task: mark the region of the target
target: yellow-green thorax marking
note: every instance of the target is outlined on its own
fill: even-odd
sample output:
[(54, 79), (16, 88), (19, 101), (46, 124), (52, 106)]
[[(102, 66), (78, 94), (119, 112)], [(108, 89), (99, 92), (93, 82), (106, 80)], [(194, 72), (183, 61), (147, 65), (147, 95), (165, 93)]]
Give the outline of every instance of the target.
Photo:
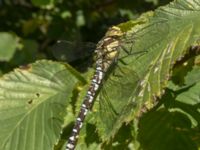
[(90, 85), (86, 95), (81, 106), (81, 108), (77, 118), (73, 129), (68, 141), (68, 143), (66, 147), (66, 150), (74, 150), (78, 139), (79, 133), (86, 115), (87, 115), (88, 110), (91, 109), (94, 99), (99, 88), (105, 73), (111, 65), (116, 59), (118, 55), (118, 52), (120, 44), (120, 40), (119, 40), (122, 35), (121, 29), (115, 26), (114, 26), (110, 28), (106, 34), (102, 39), (97, 45), (97, 47), (95, 51), (97, 55), (96, 70), (94, 75), (91, 81), (92, 81)]
[(106, 72), (109, 67), (112, 63), (117, 57), (120, 44), (120, 40), (119, 39), (123, 34), (119, 27), (114, 26), (111, 28), (109, 28), (108, 32), (106, 34), (103, 38), (97, 45), (96, 51), (97, 55), (97, 66), (99, 65), (101, 66), (103, 71)]

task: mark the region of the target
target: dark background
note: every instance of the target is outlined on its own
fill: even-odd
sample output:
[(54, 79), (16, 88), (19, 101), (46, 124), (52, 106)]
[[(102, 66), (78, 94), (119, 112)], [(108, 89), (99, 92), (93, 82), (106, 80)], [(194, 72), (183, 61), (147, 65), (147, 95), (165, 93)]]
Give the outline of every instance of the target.
[[(30, 1), (20, 0), (0, 0), (0, 32), (6, 32), (14, 34), (19, 38), (19, 44), (12, 58), (8, 61), (4, 61), (0, 60), (0, 72), (3, 74), (13, 69), (13, 68), (33, 62), (39, 59), (48, 59), (55, 60), (60, 59), (60, 52), (66, 52), (68, 62), (73, 66), (80, 71), (84, 71), (84, 67), (86, 69), (93, 59), (92, 56), (94, 48), (90, 48), (81, 42), (89, 41), (95, 43), (99, 41), (109, 27), (138, 17), (143, 13), (155, 9), (160, 6), (168, 3), (172, 0), (77, 0), (73, 1), (69, 0), (59, 0), (55, 1), (51, 0), (34, 0)], [(56, 43), (59, 40), (75, 41), (75, 48), (66, 42)]]

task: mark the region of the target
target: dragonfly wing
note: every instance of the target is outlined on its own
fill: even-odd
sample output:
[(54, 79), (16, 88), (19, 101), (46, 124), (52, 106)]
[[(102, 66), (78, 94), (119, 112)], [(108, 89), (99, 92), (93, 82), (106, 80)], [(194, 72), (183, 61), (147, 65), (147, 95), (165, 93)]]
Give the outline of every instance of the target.
[[(139, 89), (139, 85), (140, 81), (138, 75), (133, 71), (129, 69), (125, 68), (115, 68), (113, 76), (112, 74), (111, 74), (108, 79), (103, 85), (102, 89), (100, 92), (99, 100), (100, 102), (100, 119), (102, 124), (101, 124), (105, 130), (106, 135), (105, 136), (112, 134), (119, 126), (124, 120), (127, 116), (124, 112), (129, 111), (131, 110), (126, 110), (129, 103), (134, 100), (134, 96), (135, 96)], [(134, 101), (133, 103), (135, 105), (136, 105)]]
[[(129, 32), (128, 32), (122, 36), (121, 43), (122, 48), (128, 51), (129, 55), (136, 56), (140, 56), (143, 54), (147, 53), (148, 51), (147, 49), (157, 44), (166, 39), (162, 34), (167, 35), (169, 31), (169, 28), (165, 21), (157, 21), (159, 22), (155, 22), (140, 29), (135, 28), (135, 31)], [(148, 41), (144, 43), (140, 41)], [(152, 35), (155, 38), (153, 39), (152, 40)], [(138, 55), (135, 55), (136, 54)]]
[(79, 59), (82, 59), (91, 55), (93, 50), (94, 50), (96, 45), (94, 43), (86, 42), (78, 42), (62, 41), (58, 41), (52, 48), (52, 53), (53, 55), (57, 60), (71, 62), (75, 61)]

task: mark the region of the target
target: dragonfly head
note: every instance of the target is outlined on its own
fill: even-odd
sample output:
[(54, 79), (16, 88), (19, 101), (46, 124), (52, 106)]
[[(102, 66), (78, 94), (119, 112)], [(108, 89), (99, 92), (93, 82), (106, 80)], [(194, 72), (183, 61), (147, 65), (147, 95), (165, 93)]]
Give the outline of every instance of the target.
[(123, 33), (119, 27), (115, 26), (114, 26), (110, 28), (109, 29), (106, 34), (106, 37), (120, 37), (124, 34)]

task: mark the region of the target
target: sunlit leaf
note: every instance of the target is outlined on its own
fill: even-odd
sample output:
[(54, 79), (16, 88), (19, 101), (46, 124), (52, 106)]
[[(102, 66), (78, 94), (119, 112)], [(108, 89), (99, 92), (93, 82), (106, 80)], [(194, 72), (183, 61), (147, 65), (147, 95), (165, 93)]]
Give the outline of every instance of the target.
[(8, 74), (3, 76), (0, 81), (0, 149), (5, 150), (28, 150), (26, 149), (33, 150), (52, 149), (53, 147), (58, 141), (62, 128), (64, 117), (67, 113), (66, 111), (66, 107), (69, 103), (75, 84), (77, 80), (73, 73), (63, 65), (62, 65), (48, 61), (38, 61), (36, 63), (16, 69), (12, 72)]

